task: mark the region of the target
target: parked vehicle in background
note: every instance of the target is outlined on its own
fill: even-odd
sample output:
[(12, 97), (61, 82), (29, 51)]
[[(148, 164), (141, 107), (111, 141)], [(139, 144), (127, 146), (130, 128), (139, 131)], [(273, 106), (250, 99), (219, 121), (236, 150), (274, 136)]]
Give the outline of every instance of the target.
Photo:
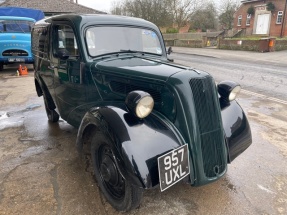
[(31, 31), (32, 27), (37, 20), (44, 18), (44, 15), (42, 11), (33, 9), (12, 7), (1, 7), (0, 10), (0, 71), (3, 70), (4, 65), (15, 63), (25, 63), (29, 64), (34, 62), (31, 52)]
[(241, 87), (233, 81), (224, 81), (216, 85), (213, 79), (208, 73), (172, 63), (167, 57), (165, 45), (158, 27), (147, 21), (135, 18), (106, 15), (71, 15), (52, 16), (35, 24), (32, 31), (32, 50), (35, 61), (35, 85), (38, 96), (43, 96), (48, 119), (52, 122), (57, 122), (60, 116), (70, 124), (78, 128), (77, 147), (82, 156), (88, 158), (99, 187), (110, 204), (119, 211), (127, 211), (137, 207), (141, 201), (143, 190), (159, 186), (162, 192), (182, 180), (194, 186), (206, 185), (219, 179), (227, 172), (227, 166), (251, 144), (252, 140), (248, 121), (242, 109), (235, 99)]

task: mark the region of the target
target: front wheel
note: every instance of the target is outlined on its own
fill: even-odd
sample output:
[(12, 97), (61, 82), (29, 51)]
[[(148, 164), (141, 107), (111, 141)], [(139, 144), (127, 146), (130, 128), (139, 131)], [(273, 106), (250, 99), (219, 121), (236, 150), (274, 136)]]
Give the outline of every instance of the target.
[(4, 67), (3, 63), (0, 63), (0, 70), (1, 72), (4, 68)]
[(92, 140), (91, 149), (91, 153), (95, 177), (100, 188), (102, 192), (107, 200), (116, 210), (123, 211), (128, 211), (136, 208), (139, 206), (143, 193), (143, 189), (132, 185), (128, 177), (124, 177), (118, 168), (119, 163), (116, 163), (116, 159), (111, 146), (111, 141), (107, 138), (101, 133), (97, 132)]

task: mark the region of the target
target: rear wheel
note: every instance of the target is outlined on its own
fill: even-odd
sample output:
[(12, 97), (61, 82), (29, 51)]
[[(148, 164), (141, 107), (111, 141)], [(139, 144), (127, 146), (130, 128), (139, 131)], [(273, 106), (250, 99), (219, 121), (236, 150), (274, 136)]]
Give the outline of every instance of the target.
[(98, 131), (92, 139), (91, 152), (94, 172), (98, 185), (108, 202), (116, 209), (120, 211), (128, 211), (138, 207), (140, 203), (143, 193), (143, 189), (132, 185), (128, 177), (123, 176), (119, 169), (119, 163), (116, 162), (116, 159), (111, 146), (111, 141), (107, 138), (101, 133)]
[(43, 93), (43, 95), (45, 106), (46, 113), (49, 121), (54, 122), (58, 122), (59, 118), (59, 114), (54, 110), (49, 109), (48, 102), (46, 97)]
[(0, 63), (0, 70), (1, 72), (4, 68), (4, 67), (3, 63)]

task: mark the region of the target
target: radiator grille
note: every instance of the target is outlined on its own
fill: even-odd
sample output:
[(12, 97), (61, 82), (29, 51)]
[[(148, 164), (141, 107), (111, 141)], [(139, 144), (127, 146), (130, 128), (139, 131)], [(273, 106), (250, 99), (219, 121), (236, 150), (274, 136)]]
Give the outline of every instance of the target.
[(209, 75), (208, 77), (197, 79), (191, 79), (190, 84), (194, 100), (195, 110), (196, 108), (197, 120), (198, 124), (201, 138), (201, 146), (203, 162), (204, 167), (204, 171), (207, 177), (214, 177), (219, 174), (223, 172), (225, 168), (224, 150), (223, 139), (221, 130), (220, 125), (220, 116), (218, 112), (218, 107), (216, 99), (218, 99), (216, 93), (214, 93), (215, 87), (212, 79)]
[(204, 170), (207, 177), (214, 177), (218, 174), (222, 173), (225, 169), (225, 163), (223, 158), (224, 152), (223, 154), (222, 143), (222, 139), (221, 135), (222, 135), (220, 130), (219, 130), (208, 133), (202, 134), (201, 137), (201, 142), (202, 140), (201, 147), (202, 151), (203, 159)]
[(28, 56), (28, 53), (26, 51), (14, 49), (15, 50), (7, 50), (2, 53), (2, 56)]
[(214, 93), (214, 85), (212, 80), (209, 76), (209, 78), (198, 79), (194, 79), (189, 82), (191, 86), (194, 99), (199, 127), (201, 133), (209, 132), (218, 128), (219, 128), (219, 117), (217, 111), (218, 108), (215, 102)]

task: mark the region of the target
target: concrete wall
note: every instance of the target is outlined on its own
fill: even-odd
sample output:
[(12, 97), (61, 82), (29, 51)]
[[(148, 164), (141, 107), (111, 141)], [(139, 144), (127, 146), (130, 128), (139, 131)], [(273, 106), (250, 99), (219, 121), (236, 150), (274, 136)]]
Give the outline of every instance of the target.
[(183, 33), (167, 34), (163, 34), (163, 36), (165, 43), (167, 47), (170, 46), (190, 47), (196, 47), (196, 48), (200, 47), (213, 46), (217, 46), (217, 39), (219, 34), (224, 33), (221, 31), (219, 32), (211, 32), (191, 33)]
[(196, 48), (200, 48), (204, 47), (203, 40), (165, 40), (165, 43), (166, 47), (172, 46), (185, 47)]
[(274, 51), (287, 50), (287, 40), (277, 40), (274, 38), (272, 43), (271, 44), (270, 39), (266, 40), (243, 40), (219, 39), (218, 46), (219, 49), (236, 50), (254, 51), (261, 52), (270, 51)]
[(175, 40), (175, 46), (181, 47), (185, 47), (200, 48), (204, 47), (203, 40)]
[[(164, 39), (166, 47), (175, 46), (182, 47), (201, 48), (211, 46), (217, 46), (217, 48), (222, 49), (237, 50), (256, 51), (260, 52), (265, 51), (272, 51), (287, 50), (287, 39), (281, 40), (277, 40), (277, 41), (273, 39), (273, 45), (269, 47), (269, 45), (266, 46), (266, 42), (258, 39), (257, 40), (245, 39), (237, 39), (239, 40), (231, 39), (224, 39), (219, 35), (224, 32), (203, 32), (201, 33), (183, 33), (167, 34), (163, 34)], [(267, 43), (268, 45), (268, 40)]]
[(275, 44), (275, 51), (286, 50), (287, 50), (287, 40), (277, 40)]
[(170, 40), (185, 39), (194, 40), (198, 40), (202, 39), (203, 36), (206, 36), (206, 33), (175, 33), (171, 34), (162, 34), (165, 41), (166, 40)]
[(259, 41), (257, 40), (236, 40), (220, 39), (219, 42), (218, 47), (219, 49), (236, 50), (257, 51), (259, 51)]

